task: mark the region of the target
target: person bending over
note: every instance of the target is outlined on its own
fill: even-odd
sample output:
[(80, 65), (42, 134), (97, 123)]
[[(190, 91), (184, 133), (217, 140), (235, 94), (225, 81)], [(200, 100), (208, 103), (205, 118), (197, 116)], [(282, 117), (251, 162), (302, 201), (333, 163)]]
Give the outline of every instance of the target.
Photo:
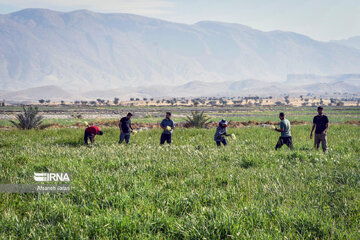
[(98, 135), (103, 135), (103, 133), (100, 129), (99, 127), (95, 126), (90, 126), (85, 129), (84, 140), (85, 144), (88, 145), (88, 139), (90, 138), (91, 143), (94, 143), (95, 141), (95, 136)]

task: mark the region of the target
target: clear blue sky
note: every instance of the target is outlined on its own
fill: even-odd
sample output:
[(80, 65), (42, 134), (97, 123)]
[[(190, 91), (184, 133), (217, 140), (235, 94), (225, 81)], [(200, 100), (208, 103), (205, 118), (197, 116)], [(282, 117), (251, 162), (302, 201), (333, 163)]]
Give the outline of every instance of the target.
[(204, 20), (209, 20), (239, 23), (264, 31), (277, 30), (293, 31), (299, 33), (307, 35), (315, 39), (324, 41), (342, 39), (357, 35), (360, 35), (360, 0), (206, 0), (90, 0), (0, 0), (0, 13), (8, 13), (26, 8), (47, 8), (62, 11), (69, 11), (79, 9), (86, 9), (98, 12), (124, 12), (131, 13), (173, 21), (191, 24)]

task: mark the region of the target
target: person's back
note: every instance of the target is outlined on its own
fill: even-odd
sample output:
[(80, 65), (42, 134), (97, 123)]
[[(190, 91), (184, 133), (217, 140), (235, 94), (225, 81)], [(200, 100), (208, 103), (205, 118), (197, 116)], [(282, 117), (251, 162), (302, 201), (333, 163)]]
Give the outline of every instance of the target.
[(284, 128), (284, 131), (281, 132), (281, 137), (291, 137), (291, 128), (290, 121), (288, 119), (284, 118), (284, 119), (280, 121), (280, 129), (283, 128)]
[(222, 141), (224, 138), (224, 136), (227, 132), (227, 128), (225, 127), (218, 126), (216, 129), (215, 135), (214, 138), (215, 141)]
[(123, 119), (122, 117), (120, 121), (121, 123), (121, 129), (123, 133), (130, 133), (131, 121), (131, 119), (127, 117), (123, 117)]
[(130, 134), (133, 129), (131, 125), (131, 121), (132, 113), (129, 112), (126, 117), (121, 118), (119, 124), (120, 131), (119, 144), (120, 144), (125, 140), (128, 145), (130, 141)]
[(96, 135), (100, 130), (100, 128), (96, 126), (90, 126), (86, 128), (85, 131), (89, 133), (89, 134), (93, 134)]

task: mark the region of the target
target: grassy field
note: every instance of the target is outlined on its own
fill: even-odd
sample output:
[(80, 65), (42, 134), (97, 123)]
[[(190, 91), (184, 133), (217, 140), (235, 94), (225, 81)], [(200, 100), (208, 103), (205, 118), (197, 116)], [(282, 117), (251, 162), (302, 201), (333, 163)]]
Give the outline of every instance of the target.
[[(45, 107), (47, 106), (40, 106), (41, 113), (62, 113), (63, 115), (51, 118), (47, 118), (43, 120), (43, 124), (53, 124), (66, 127), (82, 123), (85, 121), (97, 124), (101, 124), (118, 121), (120, 117), (124, 115), (128, 112), (133, 112), (135, 116), (131, 119), (133, 123), (160, 123), (163, 118), (166, 111), (171, 111), (174, 116), (173, 118), (175, 122), (182, 122), (186, 120), (186, 115), (189, 115), (192, 110), (204, 111), (210, 117), (212, 121), (218, 121), (225, 117), (228, 120), (241, 122), (254, 121), (264, 121), (279, 122), (278, 113), (284, 111), (290, 121), (303, 121), (307, 123), (311, 123), (314, 116), (317, 114), (316, 107), (293, 107), (289, 106), (281, 107), (233, 107), (223, 108), (201, 107), (197, 108), (185, 107), (174, 107), (170, 108), (160, 107), (133, 107), (127, 108), (121, 107), (117, 109), (117, 114), (113, 114), (114, 108), (110, 106), (96, 107), (80, 107), (76, 108), (72, 106), (65, 107), (61, 106)], [(331, 123), (340, 123), (348, 121), (353, 121), (360, 122), (360, 107), (326, 107), (325, 113), (329, 118)], [(80, 119), (72, 118), (71, 115), (86, 115), (86, 113), (94, 113), (97, 118), (89, 118), (85, 117)], [(12, 125), (8, 119), (0, 119), (0, 127), (11, 127)], [(8, 106), (1, 109), (11, 112), (21, 110), (20, 106)], [(111, 112), (114, 117), (108, 117)]]
[(235, 133), (238, 140), (230, 140), (227, 148), (216, 148), (213, 139), (215, 129), (177, 129), (174, 133), (172, 146), (159, 146), (160, 130), (142, 131), (132, 137), (130, 145), (118, 145), (118, 128), (104, 128), (104, 136), (97, 136), (95, 145), (83, 146), (83, 129), (51, 129), (39, 131), (24, 131), (14, 130), (2, 131), (0, 142), (0, 183), (33, 183), (33, 172), (72, 172), (71, 194), (0, 194), (0, 238), (25, 239), (91, 239), (95, 238), (108, 239), (118, 238), (123, 239), (332, 239), (360, 239), (360, 130), (358, 126), (348, 125), (331, 125), (328, 133), (329, 153), (316, 152), (313, 148), (313, 142), (309, 138), (310, 126), (292, 126), (295, 150), (291, 151), (285, 146), (276, 152), (274, 148), (279, 134), (266, 128), (256, 127), (229, 129), (229, 133)]

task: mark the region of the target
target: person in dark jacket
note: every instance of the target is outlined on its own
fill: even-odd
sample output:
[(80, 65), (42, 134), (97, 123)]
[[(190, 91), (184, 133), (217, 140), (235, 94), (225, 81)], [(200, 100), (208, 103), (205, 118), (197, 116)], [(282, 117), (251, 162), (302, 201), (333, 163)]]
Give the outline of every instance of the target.
[(171, 120), (171, 113), (169, 112), (166, 113), (166, 118), (162, 120), (161, 124), (160, 122), (160, 127), (164, 130), (161, 136), (160, 141), (160, 145), (162, 145), (166, 142), (165, 141), (169, 144), (171, 144), (172, 136), (172, 132), (175, 127), (173, 120)]
[(225, 147), (227, 144), (227, 140), (226, 142), (225, 136), (230, 136), (230, 134), (227, 134), (227, 126), (228, 122), (224, 119), (223, 119), (220, 121), (215, 133), (214, 139), (218, 147), (222, 146), (221, 145), (221, 142)]
[(121, 118), (120, 122), (119, 123), (120, 133), (119, 144), (120, 144), (125, 140), (126, 143), (129, 144), (130, 138), (130, 134), (133, 130), (132, 126), (131, 125), (131, 121), (132, 113), (129, 112), (126, 117)]
[(94, 143), (95, 141), (95, 135), (103, 135), (103, 133), (100, 129), (99, 127), (95, 126), (90, 126), (85, 129), (84, 140), (85, 144), (88, 145), (88, 139), (90, 138), (91, 143)]

